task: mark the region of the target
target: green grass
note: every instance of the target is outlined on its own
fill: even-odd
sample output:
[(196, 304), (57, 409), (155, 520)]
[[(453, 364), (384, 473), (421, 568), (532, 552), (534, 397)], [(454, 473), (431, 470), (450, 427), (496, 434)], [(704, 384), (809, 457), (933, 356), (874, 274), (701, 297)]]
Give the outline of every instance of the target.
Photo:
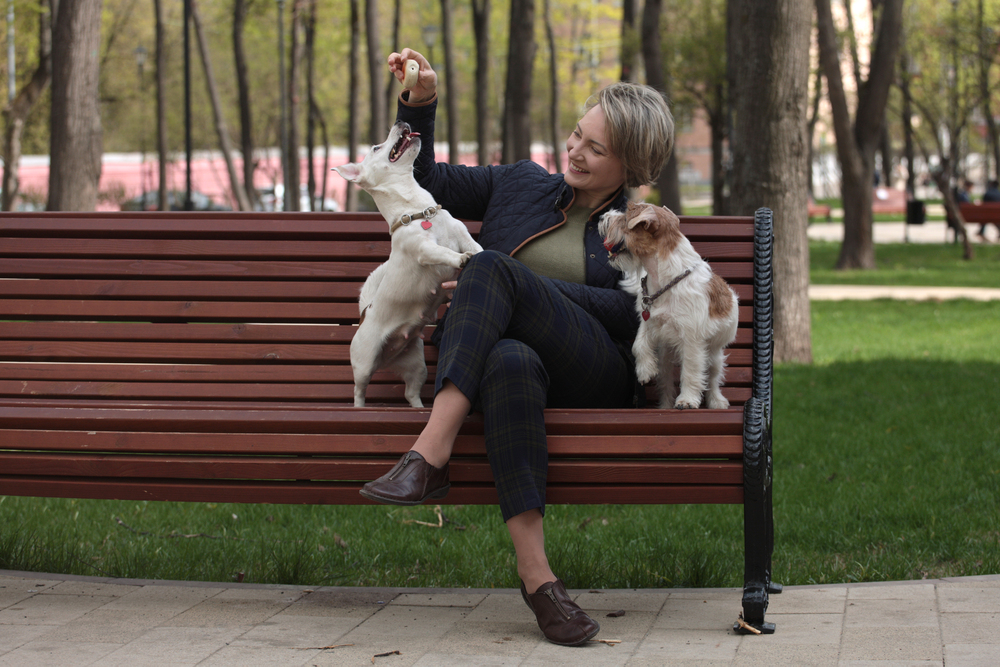
[(876, 244), (875, 251), (877, 270), (838, 271), (834, 268), (840, 251), (841, 243), (810, 241), (810, 283), (818, 284), (884, 285), (901, 286), (985, 287), (1000, 288), (1000, 245), (975, 245), (975, 258), (970, 261), (962, 260), (962, 246), (953, 244)]
[[(818, 302), (813, 304), (814, 365), (779, 365), (775, 377), (775, 580), (788, 584), (893, 580), (1000, 573), (1000, 421), (995, 417), (1000, 396), (1000, 302)], [(516, 587), (513, 551), (496, 507), (443, 506), (444, 525), (438, 529), (434, 508), (340, 507), (91, 501), (0, 497), (0, 568), (121, 577), (259, 582), (313, 585)], [(590, 506), (550, 506), (545, 523), (550, 560), (571, 587), (741, 586), (742, 580), (742, 509), (737, 506)]]

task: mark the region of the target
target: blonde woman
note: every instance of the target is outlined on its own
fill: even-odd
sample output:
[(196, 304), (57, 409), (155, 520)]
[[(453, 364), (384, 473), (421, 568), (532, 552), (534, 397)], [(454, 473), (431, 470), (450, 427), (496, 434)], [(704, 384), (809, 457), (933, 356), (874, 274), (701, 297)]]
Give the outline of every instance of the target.
[(479, 241), (485, 250), (472, 258), (456, 281), (443, 286), (453, 293), (450, 306), (433, 339), (439, 349), (434, 404), (427, 424), (410, 451), (386, 475), (365, 485), (361, 494), (382, 503), (410, 505), (445, 496), (449, 488), (448, 463), (458, 431), (471, 409), (483, 412), (486, 448), (500, 500), (499, 505), (515, 549), (523, 596), (547, 639), (559, 645), (580, 645), (596, 635), (600, 626), (574, 603), (551, 568), (545, 552), (543, 526), (548, 458), (543, 410), (548, 407), (627, 408), (642, 404), (630, 350), (638, 324), (633, 297), (619, 289), (620, 273), (609, 265), (597, 223), (602, 212), (626, 207), (626, 188), (652, 183), (669, 156), (673, 145), (673, 120), (662, 95), (649, 87), (625, 83), (611, 85), (597, 94), (567, 140), (568, 168), (565, 174), (553, 174), (529, 160), (510, 165), (470, 167), (435, 162), (434, 133), (437, 76), (421, 53), (405, 49), (388, 57), (389, 70), (402, 82), (407, 59), (420, 65), (417, 83), (400, 95), (397, 119), (407, 122), (423, 141), (413, 170), (420, 184), (456, 217), (483, 221)]

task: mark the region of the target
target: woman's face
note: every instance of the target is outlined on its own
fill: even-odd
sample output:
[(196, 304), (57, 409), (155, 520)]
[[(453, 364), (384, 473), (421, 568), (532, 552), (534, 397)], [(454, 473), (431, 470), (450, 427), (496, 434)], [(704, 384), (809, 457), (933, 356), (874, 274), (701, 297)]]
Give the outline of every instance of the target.
[(569, 161), (564, 180), (576, 190), (581, 203), (594, 208), (601, 204), (625, 183), (625, 171), (620, 160), (608, 149), (605, 133), (605, 117), (602, 109), (599, 105), (593, 107), (582, 117), (566, 143)]

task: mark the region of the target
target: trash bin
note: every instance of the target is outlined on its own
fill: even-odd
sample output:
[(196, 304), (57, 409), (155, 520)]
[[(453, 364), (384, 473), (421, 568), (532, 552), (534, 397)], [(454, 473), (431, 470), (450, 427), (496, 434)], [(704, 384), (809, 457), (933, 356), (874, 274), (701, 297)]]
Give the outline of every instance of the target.
[(906, 205), (906, 224), (911, 225), (924, 225), (926, 212), (925, 209), (925, 202), (922, 200), (909, 200)]

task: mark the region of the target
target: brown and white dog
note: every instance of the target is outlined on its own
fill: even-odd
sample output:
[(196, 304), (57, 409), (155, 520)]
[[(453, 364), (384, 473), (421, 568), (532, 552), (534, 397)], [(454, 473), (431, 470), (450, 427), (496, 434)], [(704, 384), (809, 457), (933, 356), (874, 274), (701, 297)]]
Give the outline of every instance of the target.
[[(626, 212), (610, 211), (602, 216), (598, 230), (604, 235), (611, 263), (627, 275), (622, 287), (636, 295), (636, 306), (641, 319), (633, 348), (638, 380), (644, 384), (657, 377), (661, 408), (687, 409), (700, 407), (706, 389), (705, 406), (716, 409), (729, 408), (729, 403), (720, 391), (725, 365), (724, 348), (734, 340), (738, 325), (738, 300), (736, 294), (709, 266), (681, 232), (678, 217), (665, 207), (629, 202)], [(680, 394), (674, 388), (674, 369), (678, 365), (680, 369)]]

